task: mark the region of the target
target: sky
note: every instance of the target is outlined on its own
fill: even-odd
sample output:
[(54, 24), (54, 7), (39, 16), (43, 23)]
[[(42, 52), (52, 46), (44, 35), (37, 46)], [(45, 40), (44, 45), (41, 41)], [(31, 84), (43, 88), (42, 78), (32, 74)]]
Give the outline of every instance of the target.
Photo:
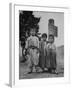
[(46, 12), (34, 11), (33, 14), (35, 17), (41, 17), (39, 24), (39, 32), (42, 33), (47, 33), (48, 35), (48, 21), (50, 18), (54, 19), (54, 22), (55, 26), (59, 27), (58, 28), (58, 36), (59, 37), (55, 38), (55, 42), (56, 46), (59, 46), (64, 45), (64, 13), (60, 12)]

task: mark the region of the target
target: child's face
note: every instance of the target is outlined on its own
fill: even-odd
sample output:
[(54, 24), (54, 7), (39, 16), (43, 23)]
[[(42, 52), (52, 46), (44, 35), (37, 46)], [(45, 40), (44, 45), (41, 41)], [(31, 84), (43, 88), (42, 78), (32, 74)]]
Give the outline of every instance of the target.
[(45, 40), (46, 42), (46, 37), (42, 37), (44, 42)]
[(31, 35), (35, 35), (35, 29), (31, 29), (30, 33)]
[(51, 36), (49, 36), (49, 42), (52, 43), (54, 42), (54, 38)]

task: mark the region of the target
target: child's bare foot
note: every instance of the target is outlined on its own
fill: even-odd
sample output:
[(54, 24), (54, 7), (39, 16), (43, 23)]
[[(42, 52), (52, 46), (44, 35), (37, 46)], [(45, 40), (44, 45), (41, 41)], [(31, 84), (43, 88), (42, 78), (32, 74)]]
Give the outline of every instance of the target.
[(52, 73), (52, 69), (50, 68), (48, 68), (48, 72), (51, 73)]
[(34, 65), (32, 72), (36, 72), (36, 69)]
[(58, 74), (57, 70), (55, 70), (55, 74)]
[(53, 75), (54, 74), (58, 74), (57, 70), (52, 70)]
[(45, 68), (43, 69), (46, 71), (49, 69)]

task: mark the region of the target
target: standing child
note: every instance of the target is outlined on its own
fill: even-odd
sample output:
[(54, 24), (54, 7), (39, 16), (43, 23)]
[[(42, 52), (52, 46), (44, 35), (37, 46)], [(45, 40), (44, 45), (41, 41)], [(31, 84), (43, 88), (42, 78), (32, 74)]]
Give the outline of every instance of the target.
[(42, 36), (40, 43), (40, 53), (39, 60), (39, 64), (42, 70), (44, 71), (45, 67), (45, 65), (46, 59), (45, 61), (46, 57), (46, 51), (45, 53), (46, 44), (47, 34), (45, 33), (43, 33)]
[(31, 28), (30, 33), (30, 37), (27, 38), (29, 39), (27, 39), (25, 48), (27, 49), (28, 55), (27, 56), (29, 57), (30, 65), (29, 66), (31, 70), (31, 72), (36, 72), (37, 70), (37, 68), (36, 68), (39, 62), (39, 51), (38, 53), (39, 46), (39, 42), (38, 37), (35, 36), (35, 28)]
[(54, 43), (54, 36), (53, 35), (49, 35), (49, 43), (47, 44), (46, 51), (46, 67), (47, 67), (49, 72), (56, 73), (57, 73), (56, 70), (57, 63), (56, 60), (56, 47)]

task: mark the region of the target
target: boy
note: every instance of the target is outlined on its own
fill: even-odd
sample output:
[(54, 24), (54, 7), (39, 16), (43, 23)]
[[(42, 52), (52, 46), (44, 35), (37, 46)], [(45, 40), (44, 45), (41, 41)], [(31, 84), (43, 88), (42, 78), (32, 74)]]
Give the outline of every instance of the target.
[(47, 67), (49, 72), (53, 73), (57, 73), (56, 70), (57, 63), (56, 60), (56, 47), (54, 43), (54, 36), (53, 35), (49, 35), (49, 41), (46, 48), (46, 67)]
[(45, 66), (45, 64), (46, 60), (45, 62), (46, 56), (46, 51), (45, 53), (46, 44), (47, 40), (46, 42), (47, 36), (47, 34), (45, 33), (43, 33), (42, 36), (40, 43), (40, 48), (39, 46), (40, 50), (39, 63), (40, 66), (43, 72), (44, 72)]
[(27, 51), (28, 55), (27, 55), (29, 59), (30, 63), (29, 66), (31, 70), (31, 72), (36, 72), (37, 70), (37, 68), (36, 68), (38, 64), (39, 60), (39, 51), (38, 53), (39, 46), (39, 42), (38, 37), (35, 36), (35, 28), (31, 28), (30, 33), (30, 37), (28, 37), (28, 40), (27, 38), (25, 49), (27, 49)]

